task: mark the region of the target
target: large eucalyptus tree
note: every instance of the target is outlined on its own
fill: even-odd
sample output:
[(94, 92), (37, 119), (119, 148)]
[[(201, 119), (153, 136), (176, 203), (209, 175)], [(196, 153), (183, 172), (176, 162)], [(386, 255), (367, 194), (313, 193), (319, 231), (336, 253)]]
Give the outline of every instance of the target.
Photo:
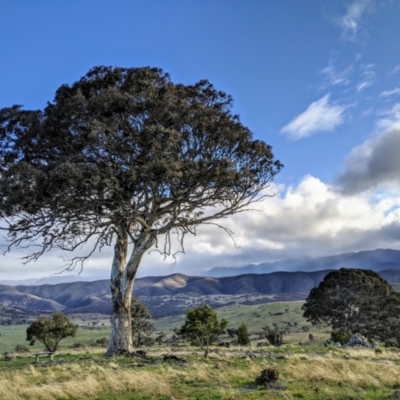
[(171, 255), (171, 234), (176, 234), (182, 251), (185, 233), (194, 233), (199, 224), (216, 224), (215, 220), (246, 210), (250, 204), (265, 197), (264, 190), (283, 166), (274, 157), (270, 146), (262, 141), (252, 139), (252, 134), (231, 111), (233, 99), (204, 80), (192, 86), (172, 83), (168, 74), (157, 68), (114, 68), (101, 66), (94, 68), (73, 85), (62, 85), (44, 110), (24, 110), (20, 105), (0, 109), (0, 213), (3, 229), (7, 230), (9, 242), (8, 251), (14, 247), (25, 246), (30, 250), (24, 261), (36, 260), (47, 251), (57, 249), (74, 252), (83, 245), (90, 250), (82, 257), (73, 254), (66, 268), (72, 269), (104, 246), (114, 246), (114, 255), (111, 267), (112, 325), (108, 354), (116, 354), (122, 350), (132, 351), (131, 320), (131, 298), (135, 276), (144, 254), (159, 241), (163, 243), (157, 250), (166, 255)]

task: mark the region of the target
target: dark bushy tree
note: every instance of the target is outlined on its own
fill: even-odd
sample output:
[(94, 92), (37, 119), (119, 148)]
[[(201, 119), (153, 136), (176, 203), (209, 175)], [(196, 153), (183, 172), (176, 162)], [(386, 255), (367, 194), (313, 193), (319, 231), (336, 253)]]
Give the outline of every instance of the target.
[(139, 347), (144, 344), (144, 339), (149, 337), (153, 333), (154, 329), (154, 325), (150, 322), (151, 316), (146, 306), (140, 303), (137, 298), (134, 297), (132, 300), (131, 313), (132, 333), (134, 344), (134, 346)]
[(55, 312), (51, 317), (41, 316), (28, 327), (26, 331), (27, 335), (26, 340), (30, 341), (30, 345), (34, 345), (36, 341), (42, 342), (48, 351), (54, 351), (58, 350), (59, 342), (63, 339), (70, 336), (74, 337), (77, 329), (67, 316), (60, 312)]
[(400, 294), (393, 289), (390, 284), (376, 273), (370, 270), (348, 269), (342, 269), (328, 273), (318, 287), (312, 289), (302, 308), (304, 312), (303, 316), (314, 325), (324, 323), (336, 330), (344, 332), (360, 333), (366, 336), (382, 340), (395, 337), (400, 337), (399, 331), (400, 327)]
[[(220, 225), (213, 221), (248, 209), (251, 204), (268, 196), (265, 190), (283, 165), (274, 158), (270, 145), (258, 140), (253, 140), (251, 131), (241, 123), (239, 117), (231, 112), (233, 101), (229, 95), (217, 90), (206, 80), (188, 86), (172, 83), (168, 74), (157, 68), (116, 68), (99, 66), (94, 68), (73, 85), (62, 85), (56, 92), (54, 100), (43, 110), (25, 110), (17, 105), (0, 110), (0, 217), (9, 239), (9, 249), (16, 246), (28, 246), (31, 253), (26, 256), (25, 261), (37, 260), (43, 254), (53, 249), (73, 252), (86, 244), (88, 252), (84, 257), (74, 256), (65, 268), (71, 269), (105, 246), (114, 245), (114, 256), (111, 267), (112, 324), (108, 351), (109, 355), (133, 350), (131, 324), (131, 298), (135, 277), (143, 256), (153, 246), (166, 256), (184, 250), (183, 241), (186, 234), (195, 234), (197, 225), (206, 224)], [(177, 237), (177, 248), (171, 247), (171, 237)]]
[(244, 345), (242, 346), (249, 345), (250, 345), (250, 340), (247, 329), (246, 325), (242, 322), (237, 331), (237, 341), (239, 345)]
[(279, 330), (277, 326), (276, 325), (274, 329), (271, 329), (267, 326), (263, 328), (263, 329), (265, 333), (265, 337), (269, 342), (272, 345), (276, 347), (280, 347), (282, 345), (283, 341), (284, 332)]
[(209, 346), (217, 340), (219, 336), (223, 333), (229, 321), (223, 318), (219, 323), (217, 316), (217, 314), (213, 308), (207, 304), (202, 305), (204, 306), (199, 306), (193, 309), (186, 310), (186, 318), (184, 324), (177, 332), (178, 333), (190, 341), (192, 345), (200, 346), (201, 349), (205, 350), (205, 356), (207, 359), (209, 352)]

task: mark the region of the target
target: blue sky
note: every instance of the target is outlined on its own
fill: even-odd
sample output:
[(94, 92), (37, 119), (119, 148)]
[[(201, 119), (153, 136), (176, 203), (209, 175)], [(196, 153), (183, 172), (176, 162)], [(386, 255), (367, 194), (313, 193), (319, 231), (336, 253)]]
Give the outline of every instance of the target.
[[(226, 222), (235, 232), (241, 249), (235, 249), (230, 240), (214, 230), (202, 229), (197, 237), (188, 240), (187, 254), (179, 258), (172, 271), (169, 261), (163, 262), (153, 254), (146, 258), (141, 273), (159, 275), (179, 271), (190, 274), (215, 266), (264, 262), (291, 257), (327, 255), (381, 247), (400, 248), (400, 164), (398, 155), (400, 148), (400, 2), (393, 0), (275, 0), (263, 1), (211, 0), (193, 1), (181, 0), (117, 1), (93, 0), (52, 2), (48, 0), (28, 1), (0, 2), (0, 108), (21, 103), (28, 109), (43, 108), (61, 84), (74, 82), (96, 64), (127, 67), (156, 66), (171, 74), (172, 81), (192, 84), (203, 78), (210, 80), (216, 88), (231, 94), (235, 101), (234, 111), (253, 132), (255, 137), (273, 145), (275, 156), (286, 165), (270, 190), (276, 196), (263, 202), (261, 213), (237, 216)], [(17, 263), (18, 250), (0, 260), (1, 275), (8, 278), (26, 271), (33, 276), (61, 265), (58, 253), (47, 256), (27, 269)], [(108, 274), (111, 253), (105, 251), (88, 263), (85, 274)]]

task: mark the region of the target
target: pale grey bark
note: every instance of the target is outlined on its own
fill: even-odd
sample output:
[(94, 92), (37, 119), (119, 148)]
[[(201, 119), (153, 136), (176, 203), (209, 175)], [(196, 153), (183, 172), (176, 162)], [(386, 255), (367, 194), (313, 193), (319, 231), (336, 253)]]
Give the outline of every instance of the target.
[(107, 352), (108, 355), (118, 354), (122, 351), (133, 352), (133, 343), (131, 325), (131, 311), (132, 293), (136, 274), (142, 258), (144, 254), (155, 242), (155, 238), (147, 234), (140, 237), (140, 240), (135, 240), (129, 261), (127, 263), (128, 247), (128, 233), (124, 232), (124, 227), (119, 226), (119, 232), (114, 249), (114, 256), (112, 265), (110, 286), (113, 306), (111, 320), (111, 328), (109, 344)]

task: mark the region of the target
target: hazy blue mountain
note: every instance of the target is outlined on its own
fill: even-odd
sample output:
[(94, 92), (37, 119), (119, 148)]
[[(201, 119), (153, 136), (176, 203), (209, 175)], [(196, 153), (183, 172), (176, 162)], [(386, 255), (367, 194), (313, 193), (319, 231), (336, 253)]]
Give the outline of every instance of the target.
[[(134, 295), (140, 296), (149, 307), (153, 315), (168, 315), (168, 313), (183, 313), (182, 304), (178, 304), (182, 300), (174, 299), (174, 295), (181, 294), (187, 296), (226, 295), (272, 295), (274, 301), (281, 300), (298, 300), (305, 299), (312, 288), (317, 286), (330, 270), (308, 272), (275, 272), (268, 274), (248, 274), (237, 276), (216, 278), (199, 276), (195, 277), (179, 274), (162, 277), (141, 278), (137, 280)], [(109, 280), (103, 280), (92, 282), (76, 282), (53, 285), (31, 286), (10, 286), (0, 285), (0, 304), (10, 307), (17, 307), (35, 311), (45, 311), (50, 312), (58, 310), (68, 313), (92, 313), (96, 312), (107, 314), (111, 312), (111, 301)], [(400, 283), (400, 269), (388, 269), (378, 273), (391, 283)]]
[(377, 272), (388, 269), (400, 269), (400, 250), (378, 249), (377, 250), (348, 253), (332, 256), (317, 258), (304, 258), (292, 260), (285, 260), (271, 263), (251, 264), (241, 267), (218, 267), (208, 270), (206, 275), (214, 277), (233, 276), (252, 273), (260, 274), (269, 273), (275, 271), (282, 271), (293, 272), (298, 271), (309, 272), (329, 269), (352, 268), (369, 269)]
[(36, 279), (32, 278), (33, 279), (13, 280), (0, 280), (0, 285), (18, 286), (19, 285), (38, 286), (48, 284), (53, 285), (63, 283), (67, 283), (84, 281), (86, 282), (99, 280), (94, 277), (84, 277), (77, 275), (55, 275), (40, 279)]

